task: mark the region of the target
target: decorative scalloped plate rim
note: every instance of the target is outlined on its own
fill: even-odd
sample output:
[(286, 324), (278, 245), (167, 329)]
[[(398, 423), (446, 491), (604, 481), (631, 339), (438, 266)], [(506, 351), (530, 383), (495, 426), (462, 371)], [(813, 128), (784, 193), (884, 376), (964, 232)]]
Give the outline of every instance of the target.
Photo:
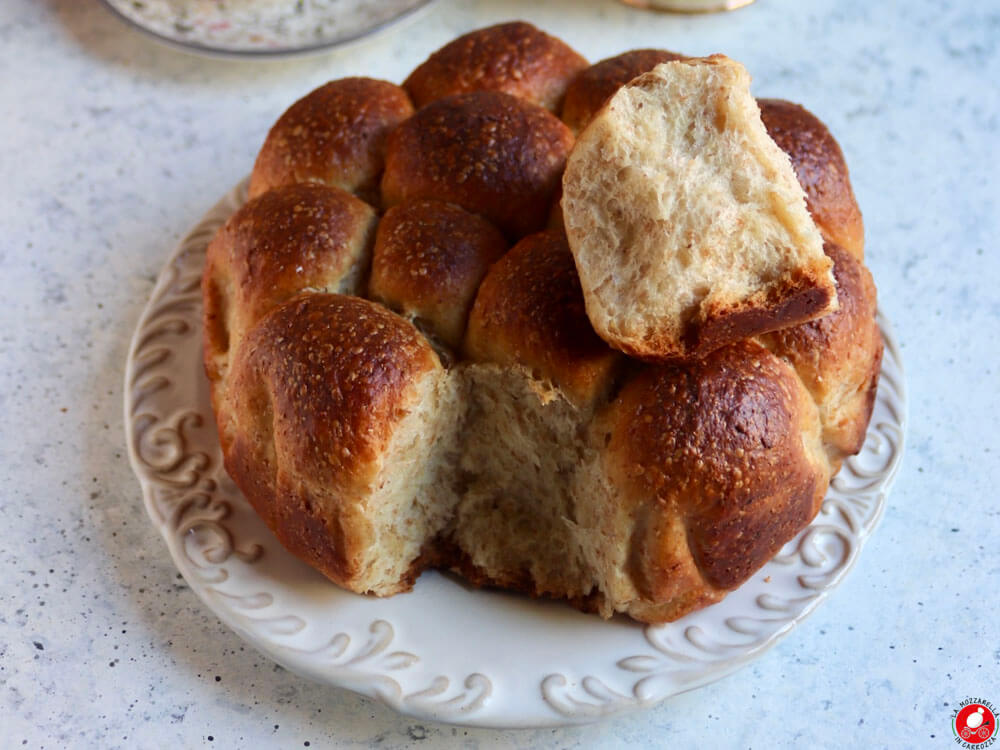
[[(166, 28), (163, 24), (153, 22), (129, 7), (131, 0), (103, 0), (104, 5), (116, 16), (128, 25), (158, 42), (181, 51), (214, 58), (235, 59), (281, 59), (322, 53), (338, 47), (350, 44), (386, 30), (405, 19), (412, 19), (421, 11), (427, 8), (434, 0), (409, 0), (394, 14), (345, 34), (330, 33), (319, 37), (316, 41), (303, 42), (302, 34), (296, 35), (289, 32), (282, 22), (274, 21), (261, 27), (251, 22), (241, 22), (237, 19), (231, 23), (241, 37), (253, 38), (240, 44), (226, 42), (207, 24), (184, 33)], [(322, 25), (332, 23), (334, 14), (329, 12), (316, 20)]]
[(383, 599), (353, 595), (338, 588), (283, 550), (224, 472), (201, 361), (200, 277), (206, 246), (217, 229), (246, 198), (246, 180), (225, 196), (179, 244), (161, 273), (133, 337), (126, 366), (125, 417), (130, 461), (141, 483), (146, 508), (182, 575), (205, 604), (247, 642), (291, 671), (380, 700), (406, 715), (454, 724), (510, 728), (537, 727), (584, 723), (649, 705), (723, 677), (761, 654), (802, 621), (841, 581), (881, 517), (903, 451), (906, 410), (900, 354), (885, 317), (878, 315), (886, 347), (880, 385), (864, 448), (835, 476), (819, 516), (768, 564), (722, 602), (663, 626), (643, 626), (621, 617), (606, 622), (557, 602), (537, 601), (504, 592), (476, 590), (445, 574), (424, 573), (411, 593)]

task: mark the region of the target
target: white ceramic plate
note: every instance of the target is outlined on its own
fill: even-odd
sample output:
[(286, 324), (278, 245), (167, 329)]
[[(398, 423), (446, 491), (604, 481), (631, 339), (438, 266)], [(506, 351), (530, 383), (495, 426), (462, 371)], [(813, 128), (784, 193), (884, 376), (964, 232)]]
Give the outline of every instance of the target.
[(382, 600), (344, 592), (283, 550), (224, 473), (201, 362), (200, 278), (206, 247), (216, 230), (245, 199), (245, 183), (228, 194), (181, 243), (162, 272), (135, 333), (126, 368), (125, 409), (130, 458), (141, 483), (148, 513), (165, 539), (178, 568), (192, 588), (219, 617), (261, 652), (295, 672), (376, 698), (409, 715), (460, 724), (506, 727), (545, 726), (585, 722), (654, 703), (724, 676), (753, 659), (787, 633), (825, 598), (850, 568), (880, 517), (903, 450), (905, 404), (900, 356), (885, 319), (879, 318), (886, 345), (881, 380), (871, 424), (862, 453), (846, 462), (816, 519), (748, 582), (721, 602), (668, 625), (646, 627), (623, 618), (606, 622), (556, 602), (535, 601), (507, 593), (475, 590), (434, 571), (421, 576), (413, 592)]
[(122, 19), (161, 42), (189, 51), (212, 56), (255, 58), (282, 57), (318, 52), (359, 39), (380, 30), (429, 4), (433, 0), (104, 0), (105, 4)]

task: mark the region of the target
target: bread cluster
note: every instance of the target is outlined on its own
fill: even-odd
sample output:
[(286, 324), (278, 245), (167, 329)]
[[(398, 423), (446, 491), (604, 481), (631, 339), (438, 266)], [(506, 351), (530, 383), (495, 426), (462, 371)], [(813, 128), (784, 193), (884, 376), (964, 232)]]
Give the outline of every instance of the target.
[(672, 620), (719, 599), (748, 578), (812, 519), (841, 460), (860, 449), (872, 407), (881, 352), (872, 279), (863, 262), (863, 229), (840, 148), (820, 121), (798, 105), (765, 99), (758, 103), (766, 132), (789, 158), (822, 241), (822, 259), (835, 286), (836, 310), (806, 322), (724, 340), (670, 357), (642, 357), (594, 329), (561, 209), (563, 175), (575, 144), (623, 84), (680, 55), (660, 50), (633, 51), (592, 66), (563, 42), (525, 23), (508, 23), (463, 35), (433, 54), (399, 86), (363, 77), (329, 82), (293, 104), (272, 127), (252, 169), (249, 201), (230, 218), (209, 245), (204, 276), (204, 356), (227, 471), (284, 546), (346, 590), (383, 596), (406, 591), (425, 568), (450, 569), (474, 583), (558, 598), (608, 618), (619, 611), (645, 623)]

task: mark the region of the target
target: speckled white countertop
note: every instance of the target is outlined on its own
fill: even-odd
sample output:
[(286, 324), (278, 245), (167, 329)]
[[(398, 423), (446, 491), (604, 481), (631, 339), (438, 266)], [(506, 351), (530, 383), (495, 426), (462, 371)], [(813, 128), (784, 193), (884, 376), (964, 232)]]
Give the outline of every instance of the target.
[[(1000, 8), (994, 3), (763, 0), (735, 14), (680, 18), (625, 9), (608, 0), (502, 2), (443, 0), (411, 22), (339, 52), (294, 61), (244, 62), (205, 60), (161, 47), (126, 27), (96, 1), (4, 0), (0, 9), (0, 316), (0, 747), (626, 747), (952, 747), (951, 710), (967, 696), (1000, 702), (1000, 440), (999, 168), (1000, 164)], [(327, 79), (358, 73), (398, 80), (441, 43), (470, 28), (519, 16), (561, 36), (593, 60), (633, 47), (661, 46), (692, 54), (722, 51), (744, 62), (755, 77), (755, 93), (801, 101), (827, 122), (845, 150), (866, 221), (868, 260), (905, 355), (910, 406), (906, 456), (882, 524), (842, 587), (784, 642), (738, 674), (639, 713), (579, 729), (501, 732), (418, 723), (343, 690), (316, 686), (267, 662), (219, 622), (179, 580), (162, 542), (147, 520), (123, 445), (122, 382), (128, 339), (168, 251), (213, 202), (247, 172), (268, 126), (291, 101)]]

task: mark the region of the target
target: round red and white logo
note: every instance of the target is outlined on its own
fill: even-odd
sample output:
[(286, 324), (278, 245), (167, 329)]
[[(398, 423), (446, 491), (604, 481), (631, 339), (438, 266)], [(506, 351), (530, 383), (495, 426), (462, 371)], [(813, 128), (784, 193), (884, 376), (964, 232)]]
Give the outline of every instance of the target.
[(955, 741), (965, 748), (986, 748), (993, 744), (997, 737), (997, 710), (990, 702), (976, 698), (969, 698), (960, 703), (952, 718)]

